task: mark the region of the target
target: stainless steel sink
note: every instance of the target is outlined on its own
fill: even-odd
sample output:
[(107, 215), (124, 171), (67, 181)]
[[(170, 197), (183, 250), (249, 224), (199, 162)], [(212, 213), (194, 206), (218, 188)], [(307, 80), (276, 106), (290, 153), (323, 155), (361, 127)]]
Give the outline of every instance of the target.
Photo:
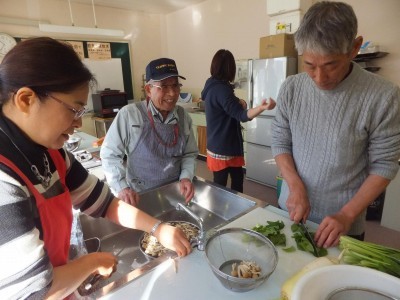
[[(144, 232), (125, 228), (103, 219), (95, 219), (83, 214), (80, 218), (85, 240), (95, 237), (100, 238), (100, 251), (114, 253), (118, 258), (117, 270), (110, 278), (96, 282), (93, 286), (76, 295), (77, 298), (98, 298), (152, 270), (170, 257), (174, 258), (176, 254), (172, 252), (156, 259), (150, 259), (143, 254), (139, 247), (139, 240)], [(265, 203), (257, 199), (239, 193), (235, 193), (229, 190), (199, 178), (195, 178), (194, 182), (195, 186), (195, 196), (188, 207), (192, 212), (203, 220), (203, 228), (208, 233), (228, 223), (259, 206), (265, 206)], [(151, 215), (164, 221), (186, 221), (196, 224), (195, 220), (184, 211), (176, 209), (178, 203), (185, 203), (179, 191), (179, 183), (175, 182), (140, 194), (140, 201), (139, 208)]]

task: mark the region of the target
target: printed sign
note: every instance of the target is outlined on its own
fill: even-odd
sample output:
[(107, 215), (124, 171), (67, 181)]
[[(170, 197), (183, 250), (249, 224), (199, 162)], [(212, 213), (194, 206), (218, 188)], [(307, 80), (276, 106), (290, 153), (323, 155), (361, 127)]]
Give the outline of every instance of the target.
[(106, 60), (111, 59), (111, 52), (110, 43), (91, 42), (87, 42), (88, 58), (94, 60)]
[(82, 61), (84, 58), (84, 51), (83, 42), (75, 41), (63, 41), (66, 43), (70, 44), (73, 48), (80, 58)]

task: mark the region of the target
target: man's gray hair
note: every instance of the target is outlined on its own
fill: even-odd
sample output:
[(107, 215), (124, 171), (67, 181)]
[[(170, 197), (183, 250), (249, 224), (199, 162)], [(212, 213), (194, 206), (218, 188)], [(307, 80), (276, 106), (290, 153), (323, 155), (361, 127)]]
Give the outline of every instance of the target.
[(305, 52), (315, 53), (324, 55), (331, 54), (345, 54), (351, 52), (357, 33), (357, 18), (352, 7), (346, 3), (338, 2), (322, 1), (316, 3), (307, 11), (302, 20), (299, 27), (294, 36), (295, 42), (299, 55), (301, 55)]

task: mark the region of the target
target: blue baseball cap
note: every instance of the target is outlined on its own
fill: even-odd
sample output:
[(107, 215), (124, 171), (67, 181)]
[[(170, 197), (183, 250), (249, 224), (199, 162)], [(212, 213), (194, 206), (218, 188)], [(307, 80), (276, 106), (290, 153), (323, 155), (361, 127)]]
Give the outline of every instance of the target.
[(149, 63), (146, 68), (146, 82), (149, 82), (150, 80), (159, 81), (171, 77), (179, 77), (185, 80), (186, 80), (186, 78), (180, 75), (179, 75), (175, 61), (171, 59), (167, 58), (161, 58), (154, 60)]

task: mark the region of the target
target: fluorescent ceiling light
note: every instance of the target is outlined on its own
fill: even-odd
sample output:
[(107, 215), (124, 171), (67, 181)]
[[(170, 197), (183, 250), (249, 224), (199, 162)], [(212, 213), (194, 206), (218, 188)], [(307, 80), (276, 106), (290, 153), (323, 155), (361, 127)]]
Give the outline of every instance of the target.
[(8, 24), (26, 26), (35, 26), (37, 27), (41, 21), (44, 25), (46, 22), (46, 24), (50, 22), (46, 21), (42, 21), (29, 19), (18, 18), (10, 17), (0, 16), (0, 23), (4, 24)]
[(85, 27), (67, 26), (63, 26), (48, 24), (39, 24), (39, 27), (40, 31), (44, 32), (63, 33), (73, 34), (92, 35), (111, 36), (118, 37), (122, 37), (124, 36), (124, 32), (122, 30), (118, 30), (98, 28)]

